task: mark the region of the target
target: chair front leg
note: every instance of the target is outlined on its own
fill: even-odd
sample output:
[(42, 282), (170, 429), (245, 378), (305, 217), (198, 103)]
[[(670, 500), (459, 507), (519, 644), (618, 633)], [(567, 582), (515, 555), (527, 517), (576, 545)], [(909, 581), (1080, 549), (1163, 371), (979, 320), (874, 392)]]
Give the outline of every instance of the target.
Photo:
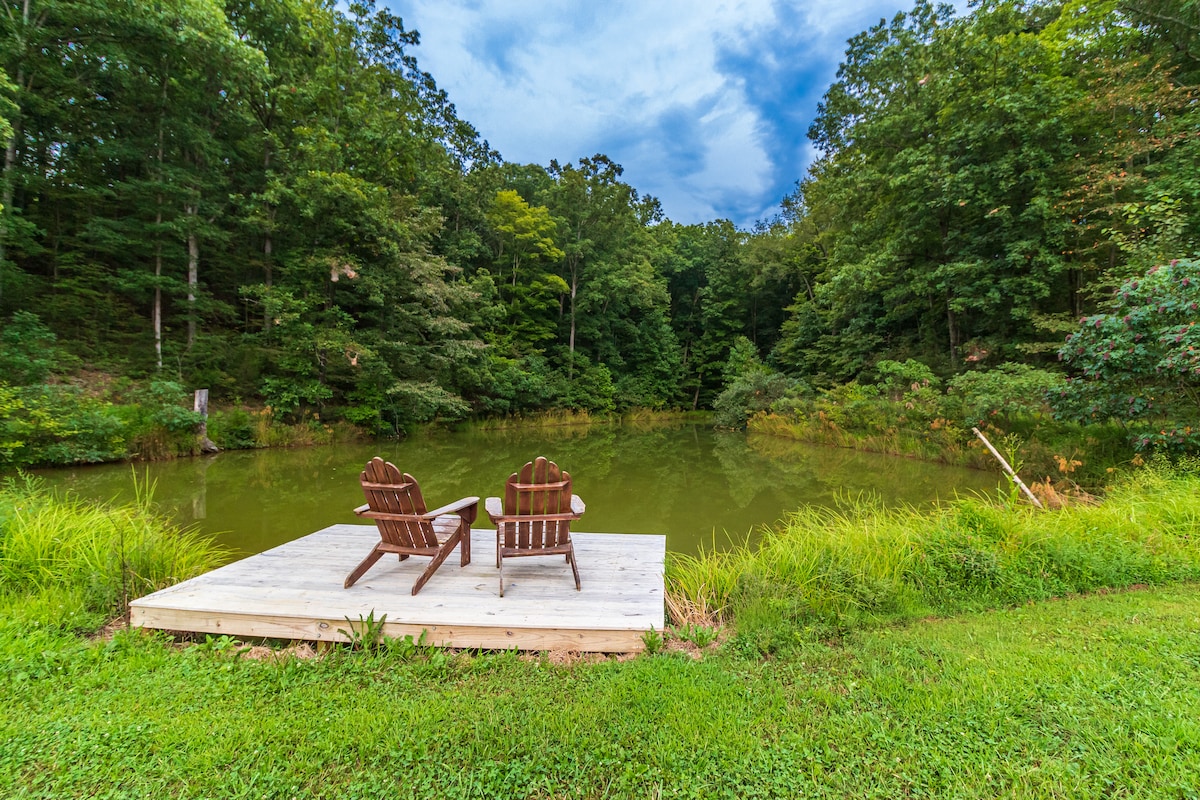
[(376, 549), (372, 549), (371, 553), (356, 567), (345, 580), (344, 584), (344, 588), (350, 588), (360, 578), (384, 555), (383, 551)]
[(453, 544), (449, 543), (446, 546), (442, 547), (432, 559), (430, 563), (414, 584), (412, 591), (412, 595), (416, 595), (429, 579), (446, 559), (453, 548)]
[(581, 591), (581, 586), (579, 573), (574, 555), (573, 544), (567, 554), (567, 560), (571, 567), (577, 591)]
[(470, 522), (465, 518), (460, 518), (460, 566), (466, 566), (470, 564), (471, 558), (471, 531)]

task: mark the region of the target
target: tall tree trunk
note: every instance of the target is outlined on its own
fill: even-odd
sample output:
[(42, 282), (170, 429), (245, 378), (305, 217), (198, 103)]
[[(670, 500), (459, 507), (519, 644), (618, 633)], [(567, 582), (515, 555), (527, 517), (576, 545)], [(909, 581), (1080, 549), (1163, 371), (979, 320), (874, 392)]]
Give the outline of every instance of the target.
[[(18, 141), (23, 129), (20, 113), (12, 123), (12, 134), (6, 145), (2, 179), (3, 189), (0, 195), (0, 271), (7, 254), (6, 247), (9, 223), (12, 213), (12, 205), (14, 193), (13, 174), (15, 167)], [(24, 79), (23, 70), (19, 68), (16, 77), (16, 85), (20, 87)], [(24, 11), (26, 24), (28, 21), (29, 0), (26, 0)], [(0, 298), (3, 298), (3, 282), (0, 278)]]
[[(12, 125), (13, 132), (6, 146), (3, 173), (3, 191), (0, 197), (0, 263), (6, 258), (6, 245), (8, 230), (8, 220), (12, 213), (11, 209), (14, 192), (12, 174), (15, 166), (17, 141), (22, 129), (19, 116)], [(20, 80), (20, 71), (17, 78)]]
[[(269, 291), (273, 284), (273, 230), (276, 210), (274, 205), (268, 201), (267, 223), (264, 235), (263, 253), (264, 257), (264, 285)], [(264, 154), (264, 178), (267, 174), (270, 167), (272, 153), (269, 139)], [(268, 305), (264, 303), (263, 312), (263, 331), (269, 330), (271, 320)]]
[[(0, 177), (3, 187), (0, 191), (0, 249), (0, 266), (7, 259), (7, 247), (8, 222), (13, 212), (14, 188), (13, 173), (16, 167), (17, 153), (17, 145), (23, 134), (23, 119), (18, 96), (16, 117), (12, 122), (12, 136), (6, 144), (3, 172)], [(21, 32), (17, 50), (23, 53), (28, 45), (32, 0), (21, 0)], [(16, 86), (19, 92), (26, 92), (32, 88), (33, 76), (28, 75), (19, 60), (14, 77)], [(47, 12), (43, 10), (40, 17), (35, 24), (39, 26), (45, 22)], [(0, 297), (3, 296), (2, 268), (0, 268)]]
[(1084, 291), (1084, 272), (1081, 270), (1071, 269), (1067, 271), (1067, 281), (1070, 288), (1070, 315), (1077, 318), (1082, 312), (1082, 291)]
[(576, 301), (578, 285), (578, 279), (577, 272), (573, 267), (571, 277), (570, 306), (569, 310), (570, 320), (569, 351), (573, 361), (573, 357), (575, 350), (576, 326)]
[(52, 286), (57, 286), (59, 281), (60, 250), (62, 237), (62, 229), (61, 206), (56, 204), (54, 215), (54, 224), (53, 241), (51, 257), (51, 270)]
[(947, 317), (949, 344), (950, 363), (952, 369), (957, 367), (957, 361), (958, 349), (960, 341), (960, 332), (957, 318), (950, 304), (950, 299), (948, 296), (947, 301)]
[(757, 334), (758, 330), (757, 325), (757, 297), (753, 296), (751, 300), (750, 318), (751, 330), (751, 340), (757, 350), (758, 343), (757, 340)]
[[(264, 254), (264, 285), (269, 291), (272, 286), (273, 282), (273, 245), (271, 232), (267, 231), (264, 238), (263, 252)], [(263, 308), (263, 330), (265, 331), (269, 329), (271, 321), (269, 307), (265, 302)], [(273, 220), (274, 210), (272, 209), (270, 216)]]
[[(153, 298), (153, 307), (152, 314), (157, 371), (161, 372), (163, 364), (162, 357), (162, 295), (161, 288), (162, 264), (162, 245), (160, 234), (155, 245), (155, 282)], [(159, 209), (156, 216), (156, 227), (161, 226), (162, 216), (161, 205), (162, 199), (160, 194), (159, 199)]]
[(576, 328), (576, 301), (578, 285), (578, 258), (572, 258), (570, 268), (571, 279), (569, 313), (570, 319), (568, 381), (573, 381)]
[(199, 245), (196, 229), (198, 206), (190, 203), (186, 208), (186, 212), (190, 219), (188, 238), (188, 290), (187, 297), (188, 307), (187, 348), (190, 350), (194, 344), (196, 336), (196, 311), (195, 304), (198, 280)]
[(163, 312), (161, 282), (163, 269), (162, 240), (163, 207), (165, 200), (162, 187), (164, 183), (165, 141), (165, 120), (168, 85), (168, 67), (164, 58), (161, 75), (160, 105), (157, 128), (157, 150), (156, 154), (158, 191), (156, 198), (154, 288), (152, 318), (156, 364), (157, 371), (161, 373), (163, 364), (162, 351), (162, 332)]

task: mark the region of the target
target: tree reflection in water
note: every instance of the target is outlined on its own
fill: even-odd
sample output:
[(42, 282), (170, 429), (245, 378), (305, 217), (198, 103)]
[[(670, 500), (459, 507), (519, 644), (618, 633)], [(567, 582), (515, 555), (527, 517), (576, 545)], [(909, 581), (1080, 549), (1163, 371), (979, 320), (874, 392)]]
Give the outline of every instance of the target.
[[(403, 440), (306, 448), (226, 452), (214, 456), (135, 465), (155, 483), (155, 501), (184, 523), (193, 523), (242, 555), (261, 551), (335, 523), (361, 523), (350, 511), (363, 501), (357, 478), (365, 462), (377, 454), (418, 477), (428, 498), (437, 503), (463, 495), (497, 495), (509, 473), (538, 455), (545, 455), (569, 470), (589, 509), (579, 531), (667, 534), (668, 550), (687, 553), (744, 539), (804, 504), (835, 505), (842, 499), (866, 493), (884, 504), (924, 504), (952, 498), (955, 492), (993, 491), (999, 482), (993, 474), (894, 457), (715, 430), (695, 423), (625, 426), (594, 423), (590, 425), (428, 433)], [(48, 483), (90, 498), (122, 501), (132, 498), (134, 489), (128, 464), (40, 471)]]

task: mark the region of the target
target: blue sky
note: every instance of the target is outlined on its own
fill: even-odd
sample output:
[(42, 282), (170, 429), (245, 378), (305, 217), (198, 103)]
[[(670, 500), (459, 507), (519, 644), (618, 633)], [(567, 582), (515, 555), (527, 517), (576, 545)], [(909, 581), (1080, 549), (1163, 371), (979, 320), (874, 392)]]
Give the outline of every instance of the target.
[(546, 164), (603, 153), (625, 167), (624, 179), (642, 193), (658, 196), (668, 217), (684, 224), (727, 218), (744, 227), (773, 215), (815, 155), (805, 135), (852, 35), (912, 5), (894, 0), (727, 0), (613, 0), (574, 2), (543, 0), (386, 0), (390, 8), (421, 34), (421, 44), (414, 52), (423, 69), (430, 72), (458, 109), (509, 162)]

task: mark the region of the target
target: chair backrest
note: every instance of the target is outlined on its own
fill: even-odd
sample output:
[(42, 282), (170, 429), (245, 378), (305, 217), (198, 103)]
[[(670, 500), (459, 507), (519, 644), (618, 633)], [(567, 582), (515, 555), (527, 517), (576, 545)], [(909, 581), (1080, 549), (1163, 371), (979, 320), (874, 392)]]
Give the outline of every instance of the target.
[(375, 456), (366, 466), (359, 478), (371, 512), (366, 515), (376, 520), (382, 540), (387, 543), (409, 547), (436, 547), (438, 543), (432, 523), (419, 517), (427, 510), (419, 485), (411, 475), (402, 473), (391, 463)]
[(569, 540), (571, 515), (572, 482), (569, 473), (560, 470), (557, 464), (539, 456), (535, 461), (526, 463), (519, 472), (511, 474), (506, 483), (503, 505), (504, 514), (530, 518), (504, 527), (505, 548), (540, 549), (565, 545)]

